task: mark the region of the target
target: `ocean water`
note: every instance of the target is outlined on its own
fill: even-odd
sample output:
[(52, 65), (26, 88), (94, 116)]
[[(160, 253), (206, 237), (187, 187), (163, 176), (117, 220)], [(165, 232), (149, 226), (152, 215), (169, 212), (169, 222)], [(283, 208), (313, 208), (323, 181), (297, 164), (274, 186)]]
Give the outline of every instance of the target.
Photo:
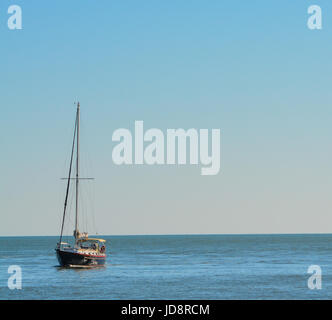
[[(107, 267), (98, 269), (59, 269), (54, 250), (58, 237), (0, 237), (0, 299), (185, 299), (332, 299), (332, 235), (167, 235), (163, 236), (104, 236), (108, 243)], [(22, 290), (10, 290), (7, 285), (9, 275), (8, 270), (9, 265), (19, 265), (22, 270)], [(322, 289), (314, 290), (308, 289), (308, 280), (311, 275), (307, 272), (310, 265), (319, 265), (322, 271)]]

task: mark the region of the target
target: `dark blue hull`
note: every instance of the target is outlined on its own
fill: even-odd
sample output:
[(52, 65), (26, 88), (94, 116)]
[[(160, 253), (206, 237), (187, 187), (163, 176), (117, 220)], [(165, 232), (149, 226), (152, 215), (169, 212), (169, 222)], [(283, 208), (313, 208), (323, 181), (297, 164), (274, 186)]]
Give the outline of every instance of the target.
[(72, 252), (60, 250), (61, 249), (56, 249), (56, 253), (59, 264), (63, 267), (80, 267), (78, 266), (87, 267), (95, 267), (104, 266), (106, 262), (106, 256), (95, 256), (87, 255), (79, 253)]

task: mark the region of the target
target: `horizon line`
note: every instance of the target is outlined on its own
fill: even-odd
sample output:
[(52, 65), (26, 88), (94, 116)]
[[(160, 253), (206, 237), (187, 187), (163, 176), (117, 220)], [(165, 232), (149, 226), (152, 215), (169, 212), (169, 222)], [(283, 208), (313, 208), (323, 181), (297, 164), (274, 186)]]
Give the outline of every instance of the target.
[[(168, 233), (162, 234), (91, 234), (91, 236), (95, 236), (99, 237), (108, 236), (106, 237), (112, 236), (121, 237), (121, 236), (125, 237), (130, 236), (199, 236), (210, 235), (233, 236), (249, 236), (272, 235), (332, 235), (332, 231), (331, 233), (323, 232), (307, 232), (303, 233), (299, 232), (297, 233), (172, 233), (166, 234)], [(57, 237), (60, 235), (3, 235), (5, 236), (0, 235), (0, 238), (13, 237)], [(64, 237), (72, 237), (72, 235), (64, 235)]]

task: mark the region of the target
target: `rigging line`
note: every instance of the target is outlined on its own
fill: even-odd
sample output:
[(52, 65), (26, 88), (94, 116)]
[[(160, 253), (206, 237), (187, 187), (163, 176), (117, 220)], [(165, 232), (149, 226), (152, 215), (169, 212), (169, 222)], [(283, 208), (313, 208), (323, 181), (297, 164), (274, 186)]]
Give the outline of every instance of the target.
[[(60, 238), (59, 243), (61, 248), (61, 243), (62, 239), (63, 231), (64, 224), (66, 211), (68, 196), (70, 183), (70, 179), (68, 179), (66, 191), (63, 216), (61, 230)], [(75, 126), (74, 130), (74, 134), (72, 148), (70, 164), (68, 177), (70, 178), (71, 176), (72, 165), (73, 159), (74, 150), (76, 133), (77, 127), (77, 116), (76, 114)]]
[[(73, 201), (74, 195), (73, 193), (69, 193), (68, 197), (67, 208), (66, 210), (67, 214), (67, 218), (68, 224), (66, 225), (73, 225), (73, 222), (71, 218), (71, 215), (68, 215), (69, 212), (71, 212), (73, 205)], [(67, 231), (66, 226), (64, 226), (64, 232), (67, 232), (67, 236), (70, 229), (71, 231), (73, 228), (74, 227), (70, 227)]]
[(97, 233), (98, 235), (95, 219), (95, 212), (94, 195), (94, 189), (95, 188), (91, 187), (89, 195), (89, 198), (91, 205), (92, 219), (93, 229), (96, 235)]

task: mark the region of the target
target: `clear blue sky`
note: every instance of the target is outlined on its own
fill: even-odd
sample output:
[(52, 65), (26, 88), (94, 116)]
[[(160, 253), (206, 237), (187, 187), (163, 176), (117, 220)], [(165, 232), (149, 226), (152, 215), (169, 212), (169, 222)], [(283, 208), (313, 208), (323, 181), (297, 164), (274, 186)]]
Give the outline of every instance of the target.
[[(54, 235), (59, 233), (65, 185), (59, 178), (66, 175), (75, 110), (73, 103), (79, 99), (82, 106), (82, 165), (96, 180), (85, 187), (92, 192), (92, 205), (97, 232), (107, 234), (325, 232), (332, 231), (331, 197), (332, 43), (332, 5), (330, 1), (211, 1), (106, 1), (78, 0), (64, 1), (20, 0), (12, 1), (2, 0), (0, 4), (0, 95), (1, 99), (0, 138), (1, 156), (0, 209), (1, 214), (0, 235)], [(222, 137), (221, 173), (217, 176), (201, 176), (199, 167), (115, 166), (112, 162), (112, 132), (121, 127), (133, 129), (134, 120), (144, 120), (145, 128), (220, 128)], [(7, 28), (7, 7), (13, 3), (21, 5), (23, 12), (23, 30), (10, 32)], [(312, 4), (321, 5), (323, 12), (323, 30), (311, 32), (307, 27), (307, 7)]]

